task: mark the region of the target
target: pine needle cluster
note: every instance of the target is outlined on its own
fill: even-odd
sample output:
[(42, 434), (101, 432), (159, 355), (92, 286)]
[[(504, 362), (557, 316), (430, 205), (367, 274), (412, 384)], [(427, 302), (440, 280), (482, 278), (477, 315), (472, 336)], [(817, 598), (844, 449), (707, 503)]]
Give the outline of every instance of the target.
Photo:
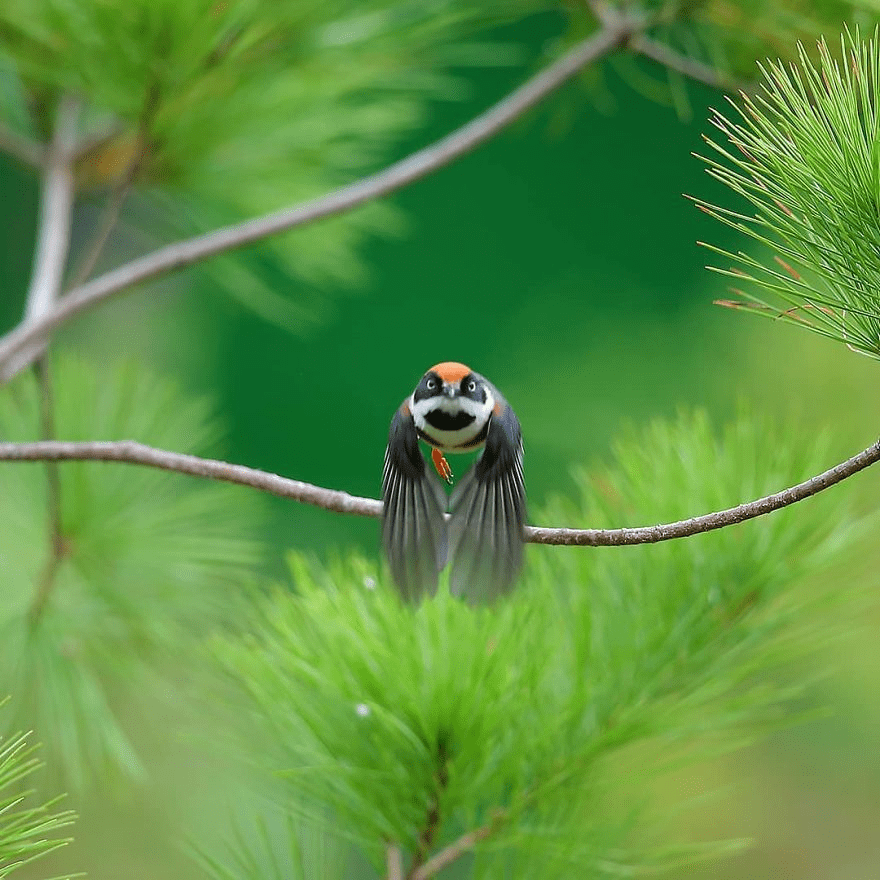
[[(164, 664), (194, 648), (194, 638), (230, 614), (230, 593), (252, 578), (262, 559), (256, 542), (246, 536), (254, 533), (258, 511), (250, 499), (218, 484), (179, 482), (152, 470), (81, 463), (58, 469), (58, 510), (53, 512), (44, 468), (4, 466), (0, 499), (0, 556), (3, 579), (3, 599), (0, 610), (0, 694), (11, 694), (10, 725), (33, 728), (45, 745), (49, 769), (75, 787), (87, 786), (115, 771), (138, 775), (142, 767), (120, 717), (129, 695), (144, 687)], [(57, 372), (55, 430), (66, 438), (141, 436), (173, 448), (206, 452), (218, 442), (218, 427), (207, 402), (183, 401), (174, 385), (148, 377), (132, 366), (96, 369), (78, 360), (61, 358)], [(12, 440), (40, 436), (40, 387), (30, 375), (20, 377), (0, 405), (0, 436)], [(56, 516), (60, 535), (51, 534)]]
[(746, 201), (755, 211), (754, 215), (697, 201), (708, 213), (764, 246), (754, 253), (713, 250), (735, 261), (734, 268), (717, 270), (770, 295), (770, 299), (737, 290), (745, 299), (721, 303), (792, 323), (846, 344), (851, 350), (876, 358), (880, 357), (880, 175), (880, 84), (877, 41), (848, 33), (841, 40), (841, 58), (835, 58), (824, 40), (818, 43), (818, 61), (813, 61), (801, 47), (799, 64), (787, 66), (773, 61), (762, 66), (763, 91), (754, 97), (743, 95), (732, 120), (718, 112), (712, 122), (729, 141), (730, 147), (707, 141), (721, 159), (707, 159), (710, 174)]
[(29, 743), (29, 735), (18, 733), (8, 737), (0, 737), (0, 878), (5, 878), (17, 870), (26, 867), (38, 859), (70, 842), (67, 838), (58, 837), (58, 832), (72, 824), (75, 815), (70, 811), (56, 810), (59, 798), (44, 804), (30, 805), (35, 792), (24, 789), (24, 783), (41, 765), (35, 754), (38, 747)]

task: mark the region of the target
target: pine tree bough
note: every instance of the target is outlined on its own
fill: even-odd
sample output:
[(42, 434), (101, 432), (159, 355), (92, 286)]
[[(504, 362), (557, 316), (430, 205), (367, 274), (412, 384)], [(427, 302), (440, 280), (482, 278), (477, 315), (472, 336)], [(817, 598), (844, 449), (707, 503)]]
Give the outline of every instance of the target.
[(432, 173), (479, 146), (505, 128), (587, 66), (628, 41), (631, 36), (646, 26), (644, 21), (622, 19), (603, 27), (486, 111), (447, 136), (376, 173), (310, 201), (169, 245), (135, 260), (68, 291), (49, 312), (19, 325), (0, 339), (0, 381), (7, 381), (31, 361), (22, 352), (45, 340), (48, 334), (81, 312), (123, 290), (206, 259), (247, 245), (272, 235), (341, 213), (400, 189)]
[[(351, 495), (343, 491), (328, 489), (245, 466), (151, 447), (135, 441), (37, 441), (20, 443), (0, 442), (0, 461), (16, 462), (57, 461), (98, 461), (136, 464), (174, 472), (246, 486), (281, 497), (340, 513), (377, 518), (381, 516), (383, 506), (379, 500)], [(652, 543), (686, 537), (728, 526), (772, 512), (810, 497), (846, 479), (880, 460), (880, 439), (865, 450), (822, 473), (787, 489), (731, 508), (671, 523), (629, 528), (603, 529), (580, 529), (561, 527), (524, 527), (525, 542), (540, 544), (586, 546), (616, 546)]]

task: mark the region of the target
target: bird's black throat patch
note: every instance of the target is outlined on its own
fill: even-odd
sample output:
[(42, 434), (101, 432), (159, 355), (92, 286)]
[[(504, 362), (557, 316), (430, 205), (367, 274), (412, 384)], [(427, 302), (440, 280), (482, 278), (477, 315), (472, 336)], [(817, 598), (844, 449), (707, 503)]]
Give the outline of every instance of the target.
[(445, 431), (456, 431), (467, 427), (473, 423), (476, 417), (469, 413), (462, 411), (453, 414), (441, 409), (434, 409), (425, 414), (425, 419), (428, 424), (438, 430)]

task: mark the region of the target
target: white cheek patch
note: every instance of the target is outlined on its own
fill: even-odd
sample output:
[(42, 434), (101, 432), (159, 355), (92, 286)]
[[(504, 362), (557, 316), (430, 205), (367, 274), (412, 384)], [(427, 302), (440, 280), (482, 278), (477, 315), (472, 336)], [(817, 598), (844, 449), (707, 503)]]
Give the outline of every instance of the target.
[(453, 414), (460, 412), (465, 412), (479, 419), (485, 412), (490, 412), (494, 403), (490, 395), (487, 391), (487, 401), (483, 403), (466, 398), (456, 398), (452, 399), (445, 397), (441, 398), (439, 402), (433, 401), (427, 409), (436, 409)]
[(425, 416), (431, 407), (428, 402), (424, 400), (416, 402), (413, 393), (410, 397), (408, 402), (410, 411), (412, 415), (417, 428), (422, 429), (425, 424)]

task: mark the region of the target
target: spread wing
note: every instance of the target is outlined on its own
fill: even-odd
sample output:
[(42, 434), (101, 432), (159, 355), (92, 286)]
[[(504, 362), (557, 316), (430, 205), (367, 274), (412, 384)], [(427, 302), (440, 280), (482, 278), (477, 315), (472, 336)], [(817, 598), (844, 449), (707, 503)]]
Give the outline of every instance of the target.
[(466, 595), (471, 601), (491, 600), (511, 589), (522, 564), (523, 544), (522, 531), (526, 516), (525, 492), (523, 472), (523, 449), (519, 422), (510, 407), (503, 401), (499, 413), (492, 416), (483, 453), (460, 482), (452, 494), (452, 515), (449, 541), (452, 560), (451, 591), (456, 595)]
[(382, 486), (383, 515), (382, 524), (382, 542), (392, 575), (405, 599), (416, 600), (424, 595), (436, 593), (438, 573), (447, 562), (447, 526), (444, 516), (446, 497), (439, 483), (428, 470), (419, 448), (416, 428), (408, 406), (404, 402), (392, 419), (385, 456)]

